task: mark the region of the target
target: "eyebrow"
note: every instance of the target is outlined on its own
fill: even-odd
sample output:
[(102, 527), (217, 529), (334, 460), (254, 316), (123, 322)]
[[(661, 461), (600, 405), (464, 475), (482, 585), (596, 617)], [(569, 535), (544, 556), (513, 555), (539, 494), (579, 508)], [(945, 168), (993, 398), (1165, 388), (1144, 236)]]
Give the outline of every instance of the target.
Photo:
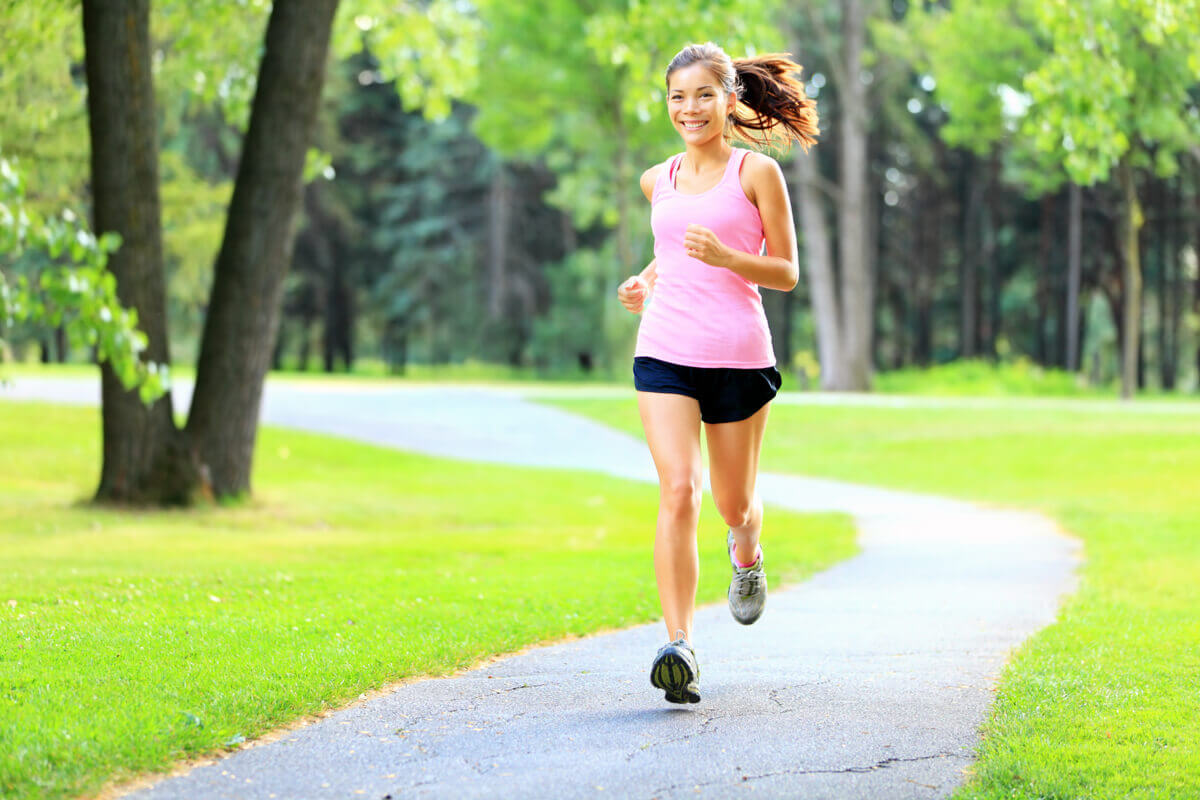
[[(697, 91), (704, 89), (709, 89), (714, 88), (710, 85), (703, 85), (705, 86), (698, 87)], [(671, 91), (672, 93), (684, 91), (681, 89), (672, 89)]]

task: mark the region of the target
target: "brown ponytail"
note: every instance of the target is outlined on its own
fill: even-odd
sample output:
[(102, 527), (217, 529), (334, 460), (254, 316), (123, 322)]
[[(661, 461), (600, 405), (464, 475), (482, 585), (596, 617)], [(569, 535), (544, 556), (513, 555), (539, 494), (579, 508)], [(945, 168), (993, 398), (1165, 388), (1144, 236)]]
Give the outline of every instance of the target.
[(775, 53), (733, 60), (716, 44), (709, 42), (702, 44), (691, 44), (682, 49), (672, 60), (666, 71), (667, 83), (675, 70), (701, 62), (716, 75), (727, 93), (736, 93), (737, 101), (733, 113), (728, 119), (729, 129), (726, 135), (765, 149), (785, 149), (794, 140), (805, 150), (815, 143), (818, 132), (818, 117), (815, 101), (808, 97), (801, 81), (796, 77), (802, 69), (787, 53)]
[(790, 54), (774, 53), (749, 58), (735, 59), (732, 63), (737, 76), (738, 98), (731, 120), (734, 135), (750, 143), (769, 148), (785, 149), (795, 139), (805, 151), (815, 143), (818, 132), (818, 117), (815, 101), (808, 97), (802, 83), (795, 75), (803, 68), (791, 60)]

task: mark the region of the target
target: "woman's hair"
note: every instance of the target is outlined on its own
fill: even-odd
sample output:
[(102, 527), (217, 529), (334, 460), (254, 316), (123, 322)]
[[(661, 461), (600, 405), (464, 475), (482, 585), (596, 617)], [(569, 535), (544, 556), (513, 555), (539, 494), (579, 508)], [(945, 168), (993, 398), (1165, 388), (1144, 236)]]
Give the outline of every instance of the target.
[(796, 75), (803, 69), (786, 53), (773, 53), (733, 60), (716, 44), (707, 42), (703, 44), (689, 44), (673, 57), (666, 71), (667, 88), (672, 72), (699, 62), (704, 65), (718, 77), (726, 93), (737, 93), (737, 103), (728, 120), (730, 135), (752, 144), (771, 149), (785, 149), (794, 139), (806, 150), (815, 143), (818, 132), (818, 117), (815, 101), (808, 97), (803, 85)]

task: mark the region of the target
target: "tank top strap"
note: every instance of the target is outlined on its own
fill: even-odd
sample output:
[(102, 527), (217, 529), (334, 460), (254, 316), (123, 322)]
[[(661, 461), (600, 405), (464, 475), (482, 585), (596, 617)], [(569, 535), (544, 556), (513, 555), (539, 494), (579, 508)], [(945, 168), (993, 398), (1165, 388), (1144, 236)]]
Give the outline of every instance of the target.
[(723, 183), (731, 180), (730, 176), (733, 176), (732, 180), (736, 183), (740, 181), (740, 171), (742, 162), (748, 154), (749, 150), (733, 146), (732, 151), (727, 163), (726, 171), (722, 179)]
[(671, 157), (667, 162), (666, 168), (659, 172), (651, 198), (656, 198), (662, 189), (672, 189), (674, 185), (674, 173), (681, 159), (683, 154), (678, 154)]
[(672, 157), (667, 170), (667, 181), (669, 186), (673, 188), (675, 185), (675, 175), (681, 163), (684, 154), (680, 153)]

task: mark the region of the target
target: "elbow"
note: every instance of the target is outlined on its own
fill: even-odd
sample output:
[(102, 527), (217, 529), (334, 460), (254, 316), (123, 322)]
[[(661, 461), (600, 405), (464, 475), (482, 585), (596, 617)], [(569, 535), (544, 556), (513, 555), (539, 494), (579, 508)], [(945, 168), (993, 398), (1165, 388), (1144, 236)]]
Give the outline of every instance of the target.
[(788, 271), (786, 284), (782, 289), (789, 292), (795, 289), (798, 284), (799, 278), (799, 268), (797, 262), (792, 262)]

